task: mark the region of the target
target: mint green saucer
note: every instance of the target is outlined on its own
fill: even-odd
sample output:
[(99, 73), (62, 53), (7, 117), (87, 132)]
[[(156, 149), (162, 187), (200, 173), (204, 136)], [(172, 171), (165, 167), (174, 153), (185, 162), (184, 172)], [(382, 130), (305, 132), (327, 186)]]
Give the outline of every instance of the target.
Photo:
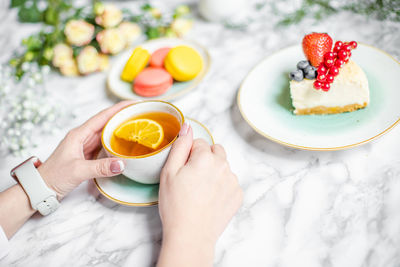
[[(122, 175), (119, 175), (114, 177), (100, 178), (95, 178), (94, 181), (97, 188), (104, 196), (113, 201), (120, 204), (130, 206), (150, 206), (158, 204), (158, 198), (159, 184), (142, 184), (134, 181)], [(215, 143), (212, 136), (208, 129), (202, 123), (190, 118), (186, 118), (186, 120), (191, 126), (193, 130), (194, 138), (203, 138), (211, 145)], [(102, 149), (96, 158), (102, 158), (106, 156), (105, 151)]]
[(160, 38), (148, 41), (138, 46), (148, 50), (151, 53), (162, 47), (174, 47), (180, 45), (186, 45), (195, 49), (201, 56), (203, 60), (203, 70), (199, 73), (195, 79), (185, 82), (174, 82), (171, 88), (164, 94), (156, 97), (143, 97), (136, 94), (132, 91), (132, 84), (119, 79), (122, 71), (133, 50), (133, 49), (128, 50), (121, 53), (112, 60), (112, 66), (108, 74), (107, 81), (107, 86), (110, 92), (121, 99), (138, 100), (150, 100), (154, 99), (161, 100), (172, 100), (188, 92), (196, 87), (201, 81), (209, 70), (211, 59), (207, 50), (202, 46), (195, 42), (178, 38)]
[(353, 53), (352, 59), (364, 70), (368, 78), (370, 91), (370, 105), (365, 108), (354, 112), (329, 115), (306, 115), (298, 116), (294, 115), (290, 97), (288, 73), (296, 68), (297, 61), (304, 60), (304, 56), (301, 46), (293, 46), (279, 51), (262, 60), (248, 75), (243, 82), (237, 96), (238, 106), (243, 117), (253, 129), (263, 136), (273, 141), (290, 147), (309, 150), (338, 150), (352, 147), (366, 143), (382, 135), (391, 129), (399, 122), (400, 114), (400, 92), (399, 88), (400, 64), (388, 54), (381, 50), (365, 44), (359, 44), (357, 48)]

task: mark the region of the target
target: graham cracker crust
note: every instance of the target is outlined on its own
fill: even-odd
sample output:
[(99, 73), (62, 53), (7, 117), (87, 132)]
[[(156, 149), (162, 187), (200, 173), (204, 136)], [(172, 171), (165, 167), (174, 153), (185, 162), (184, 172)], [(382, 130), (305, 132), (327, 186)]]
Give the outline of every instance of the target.
[(347, 112), (351, 112), (359, 109), (367, 107), (367, 103), (362, 104), (364, 105), (356, 104), (352, 104), (340, 107), (331, 107), (319, 106), (311, 108), (303, 109), (296, 109), (294, 112), (295, 115), (310, 115), (314, 114), (317, 115), (334, 114)]

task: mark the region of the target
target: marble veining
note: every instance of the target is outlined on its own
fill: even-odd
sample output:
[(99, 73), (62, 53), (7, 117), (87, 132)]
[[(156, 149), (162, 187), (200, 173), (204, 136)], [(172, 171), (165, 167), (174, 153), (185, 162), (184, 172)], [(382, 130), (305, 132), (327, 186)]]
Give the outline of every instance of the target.
[[(396, 127), (386, 135), (370, 143), (344, 151), (328, 152), (303, 151), (281, 146), (265, 139), (253, 131), (242, 118), (236, 104), (236, 94), (242, 80), (255, 64), (267, 55), (284, 47), (298, 43), (304, 34), (311, 31), (325, 31), (339, 39), (354, 40), (373, 45), (386, 51), (400, 60), (400, 23), (382, 22), (348, 13), (340, 13), (315, 24), (305, 21), (298, 25), (277, 29), (272, 26), (277, 19), (269, 10), (254, 14), (254, 21), (248, 28), (241, 30), (226, 29), (220, 24), (206, 22), (196, 17), (195, 26), (189, 37), (207, 47), (212, 57), (212, 66), (205, 80), (192, 92), (174, 102), (185, 114), (207, 124), (217, 142), (225, 146), (232, 169), (238, 176), (245, 193), (245, 199), (242, 207), (222, 236), (216, 247), (215, 267), (250, 266), (365, 267), (400, 266), (400, 128)], [(154, 266), (160, 249), (162, 231), (157, 207), (140, 208), (120, 206), (102, 197), (91, 182), (81, 185), (63, 200), (61, 208), (49, 217), (34, 216), (11, 240), (11, 253), (0, 262), (0, 266)], [(98, 111), (114, 103), (116, 99), (109, 96), (105, 88), (105, 74), (96, 74), (81, 78), (66, 78), (54, 73), (47, 85), (58, 95), (70, 99), (69, 106), (78, 117), (31, 153), (45, 160), (68, 129), (78, 125)], [(36, 25), (23, 25), (16, 22), (16, 13), (6, 11), (6, 5), (2, 4), (0, 12), (0, 60), (5, 60), (25, 35), (37, 29)], [(8, 156), (0, 162), (0, 190), (14, 184), (7, 172), (22, 159)], [(180, 1), (174, 1), (164, 6), (173, 5)]]

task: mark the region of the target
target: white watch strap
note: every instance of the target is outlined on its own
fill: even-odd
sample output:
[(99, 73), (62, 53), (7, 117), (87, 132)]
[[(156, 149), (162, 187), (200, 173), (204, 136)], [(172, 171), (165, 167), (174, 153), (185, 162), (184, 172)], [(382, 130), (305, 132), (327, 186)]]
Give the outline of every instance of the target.
[(51, 213), (57, 209), (60, 205), (57, 199), (56, 193), (52, 190), (46, 185), (32, 161), (28, 161), (21, 165), (15, 170), (15, 174), (18, 178), (19, 182), (29, 197), (32, 208), (39, 211), (43, 215), (47, 215)]

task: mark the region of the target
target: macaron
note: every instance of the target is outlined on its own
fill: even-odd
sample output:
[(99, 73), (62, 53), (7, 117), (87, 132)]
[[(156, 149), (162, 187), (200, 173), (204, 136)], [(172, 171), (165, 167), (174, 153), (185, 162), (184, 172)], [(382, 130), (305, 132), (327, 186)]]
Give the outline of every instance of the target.
[(137, 76), (133, 84), (133, 91), (137, 94), (141, 96), (147, 97), (151, 97), (160, 95), (164, 93), (172, 86), (173, 82), (173, 78), (165, 69), (161, 68), (147, 67), (141, 72)]
[(147, 65), (149, 61), (150, 57), (150, 53), (146, 50), (140, 47), (136, 47), (138, 48), (135, 48), (130, 57), (125, 65), (123, 70), (121, 74), (121, 79), (128, 82), (132, 82), (136, 77)]
[(164, 64), (166, 69), (172, 76), (175, 80), (180, 81), (188, 81), (194, 79), (201, 71), (203, 67), (203, 62), (202, 58), (198, 52), (194, 49), (188, 46), (181, 45), (173, 48), (169, 51), (165, 59)]
[(151, 67), (162, 68), (164, 67), (164, 60), (171, 48), (169, 47), (162, 47), (153, 52), (150, 58), (150, 60), (149, 64)]

